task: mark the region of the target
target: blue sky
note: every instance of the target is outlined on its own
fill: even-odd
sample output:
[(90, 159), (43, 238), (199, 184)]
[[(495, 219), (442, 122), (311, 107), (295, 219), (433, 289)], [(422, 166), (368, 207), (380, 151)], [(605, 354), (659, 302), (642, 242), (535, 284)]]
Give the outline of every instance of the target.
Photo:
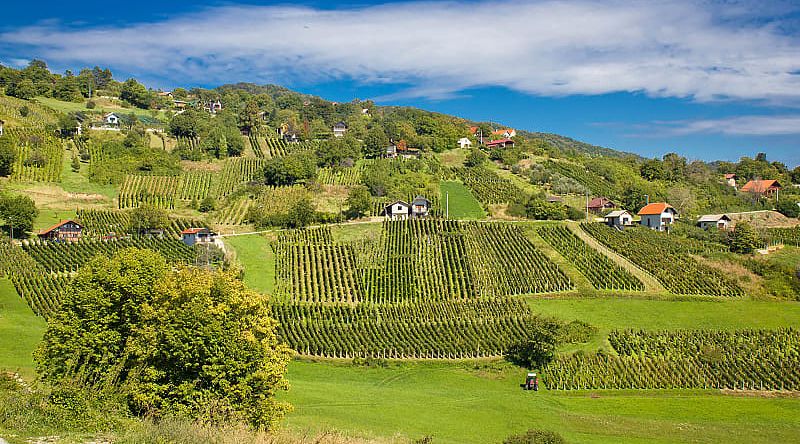
[(0, 19), (0, 63), (17, 66), (37, 56), (58, 70), (96, 64), (110, 67), (119, 80), (133, 75), (153, 87), (210, 86), (239, 81), (279, 84), (336, 101), (371, 98), (380, 104), (410, 105), (478, 120), (490, 120), (533, 131), (552, 132), (650, 157), (674, 151), (695, 160), (734, 159), (761, 151), (792, 167), (800, 164), (800, 5), (796, 2), (674, 1), (514, 0), (426, 2), (249, 2), (173, 2), (142, 0), (109, 7), (107, 2), (87, 1), (78, 4), (66, 2), (8, 2)]

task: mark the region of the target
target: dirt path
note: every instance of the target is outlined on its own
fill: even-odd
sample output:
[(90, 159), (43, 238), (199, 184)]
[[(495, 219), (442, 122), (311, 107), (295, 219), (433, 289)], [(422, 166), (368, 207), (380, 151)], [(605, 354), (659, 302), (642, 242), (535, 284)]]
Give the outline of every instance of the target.
[(595, 239), (580, 228), (577, 222), (567, 222), (567, 226), (581, 239), (597, 251), (603, 254), (635, 276), (645, 285), (645, 291), (650, 291), (665, 292), (666, 290), (662, 284), (657, 279), (647, 272), (617, 253), (607, 247)]

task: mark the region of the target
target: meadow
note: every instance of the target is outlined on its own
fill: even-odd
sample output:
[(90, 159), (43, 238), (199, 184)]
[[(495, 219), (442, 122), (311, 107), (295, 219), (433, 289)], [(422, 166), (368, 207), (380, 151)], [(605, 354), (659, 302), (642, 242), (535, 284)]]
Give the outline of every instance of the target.
[(43, 334), (47, 324), (43, 318), (35, 316), (27, 304), (17, 293), (12, 283), (6, 278), (0, 278), (0, 371), (7, 371), (18, 372), (27, 379), (32, 379), (35, 374), (32, 354)]

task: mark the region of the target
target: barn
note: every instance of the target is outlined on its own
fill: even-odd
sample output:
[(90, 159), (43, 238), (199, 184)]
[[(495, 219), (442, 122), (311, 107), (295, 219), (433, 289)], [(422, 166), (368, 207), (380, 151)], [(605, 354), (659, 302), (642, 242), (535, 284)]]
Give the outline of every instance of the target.
[(83, 226), (77, 222), (72, 220), (66, 220), (56, 224), (43, 231), (39, 232), (38, 236), (43, 239), (54, 241), (65, 241), (74, 242), (81, 239)]

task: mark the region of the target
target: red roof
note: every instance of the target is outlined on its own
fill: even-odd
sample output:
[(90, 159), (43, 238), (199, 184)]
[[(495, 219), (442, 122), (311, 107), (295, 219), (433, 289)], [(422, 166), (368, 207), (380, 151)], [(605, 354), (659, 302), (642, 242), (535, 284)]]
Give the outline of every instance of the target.
[(44, 235), (47, 234), (68, 223), (73, 223), (77, 225), (82, 228), (82, 225), (77, 222), (73, 220), (65, 220), (54, 225), (45, 230), (39, 232), (40, 235)]
[(640, 210), (637, 214), (640, 215), (659, 215), (663, 213), (668, 209), (672, 209), (674, 212), (674, 207), (666, 203), (662, 202), (652, 203), (647, 205)]
[(729, 173), (724, 175), (725, 179), (737, 178), (737, 175), (733, 173)]
[(203, 231), (207, 231), (207, 228), (188, 228), (181, 231), (181, 234), (196, 234)]
[(507, 139), (504, 139), (494, 140), (486, 143), (487, 146), (498, 145), (504, 143), (514, 143), (514, 141), (506, 138)]
[(592, 199), (591, 199), (588, 205), (589, 208), (601, 208), (607, 204), (612, 202), (611, 200), (605, 197), (597, 197)]
[(474, 134), (478, 132), (479, 127), (475, 126), (470, 126), (469, 129), (470, 133), (474, 135)]
[(508, 129), (500, 129), (492, 131), (493, 134), (498, 135), (503, 134), (507, 132), (509, 133), (514, 132), (514, 130), (510, 128), (506, 128)]
[(778, 189), (782, 188), (780, 184), (775, 180), (751, 180), (744, 185), (741, 189), (741, 191), (746, 192), (764, 192)]

